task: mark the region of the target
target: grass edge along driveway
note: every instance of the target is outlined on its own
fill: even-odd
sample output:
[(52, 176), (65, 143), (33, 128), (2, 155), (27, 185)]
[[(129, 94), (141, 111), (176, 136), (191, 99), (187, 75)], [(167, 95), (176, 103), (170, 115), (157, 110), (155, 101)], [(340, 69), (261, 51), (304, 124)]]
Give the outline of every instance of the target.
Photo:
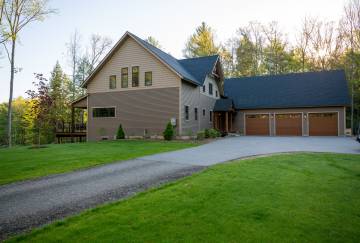
[(198, 145), (198, 143), (190, 141), (185, 142), (181, 141), (166, 141), (132, 140), (118, 140), (116, 141), (108, 141), (81, 143), (55, 144), (47, 145), (47, 148), (31, 149), (27, 146), (0, 149), (0, 185), (30, 179), (87, 168), (112, 162), (133, 159), (138, 157), (192, 147)]
[(34, 231), (28, 234), (11, 239), (9, 241), (46, 242), (66, 241), (77, 242), (91, 241), (97, 242), (243, 242), (360, 242), (360, 155), (317, 153), (300, 153), (248, 159), (216, 165), (203, 172), (147, 192), (141, 193), (130, 199), (102, 206)]

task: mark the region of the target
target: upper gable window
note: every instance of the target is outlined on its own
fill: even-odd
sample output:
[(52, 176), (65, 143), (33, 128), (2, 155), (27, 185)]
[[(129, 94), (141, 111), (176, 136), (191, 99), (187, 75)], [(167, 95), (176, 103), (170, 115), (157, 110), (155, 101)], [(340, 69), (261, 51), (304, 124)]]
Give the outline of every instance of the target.
[(132, 67), (132, 87), (138, 87), (139, 85), (139, 66), (136, 66)]
[(205, 93), (206, 92), (206, 88), (205, 83), (202, 88), (203, 92)]
[(121, 71), (121, 88), (127, 88), (128, 86), (128, 68), (126, 67), (127, 68), (122, 68)]
[(209, 83), (209, 94), (212, 95), (213, 93), (213, 87), (212, 83)]
[(109, 89), (116, 89), (116, 75), (111, 75), (109, 78)]
[(152, 72), (145, 72), (145, 86), (151, 86), (152, 84)]

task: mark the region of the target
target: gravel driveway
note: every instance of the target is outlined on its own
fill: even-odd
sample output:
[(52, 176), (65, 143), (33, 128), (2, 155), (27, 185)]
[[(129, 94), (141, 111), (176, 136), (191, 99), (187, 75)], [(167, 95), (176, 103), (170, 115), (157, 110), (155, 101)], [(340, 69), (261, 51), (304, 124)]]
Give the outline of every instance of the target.
[(57, 175), (35, 180), (0, 186), (0, 240), (6, 238), (11, 234), (16, 233), (36, 227), (95, 206), (105, 202), (125, 198), (135, 193), (191, 174), (202, 170), (210, 165), (243, 157), (263, 154), (300, 151), (351, 153), (360, 153), (360, 144), (349, 138), (336, 137), (233, 137), (218, 140), (214, 142), (197, 147), (171, 152), (148, 156), (133, 160), (110, 164), (81, 171)]

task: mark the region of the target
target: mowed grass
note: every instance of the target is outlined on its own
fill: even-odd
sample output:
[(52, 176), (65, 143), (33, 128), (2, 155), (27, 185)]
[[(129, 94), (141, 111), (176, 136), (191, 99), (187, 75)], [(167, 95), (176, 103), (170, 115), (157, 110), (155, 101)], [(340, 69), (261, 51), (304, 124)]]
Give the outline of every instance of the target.
[(32, 149), (28, 147), (16, 147), (9, 149), (0, 149), (0, 184), (4, 184), (26, 179), (30, 179), (53, 174), (67, 172), (79, 169), (108, 163), (116, 161), (132, 159), (138, 157), (157, 153), (171, 151), (196, 146), (196, 142), (171, 141), (173, 142), (157, 141), (135, 140), (126, 140), (122, 141), (109, 141), (67, 144), (54, 144), (50, 145), (46, 148)]
[(204, 172), (165, 186), (138, 195), (130, 199), (94, 209), (11, 240), (9, 241), (40, 242), (360, 242), (360, 155), (320, 154), (305, 154), (282, 155), (231, 162), (211, 167)]

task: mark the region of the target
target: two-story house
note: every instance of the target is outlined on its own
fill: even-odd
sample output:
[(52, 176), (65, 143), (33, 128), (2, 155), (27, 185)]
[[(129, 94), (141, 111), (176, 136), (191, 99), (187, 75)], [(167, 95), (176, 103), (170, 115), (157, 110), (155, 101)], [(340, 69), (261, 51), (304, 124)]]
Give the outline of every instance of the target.
[(349, 105), (349, 98), (344, 71), (338, 71), (282, 75), (232, 79), (225, 79), (219, 55), (178, 60), (131, 33), (126, 32), (95, 69), (82, 85), (87, 91), (87, 95), (73, 103), (73, 107), (88, 108), (87, 129), (87, 140), (113, 139), (120, 123), (128, 136), (161, 135), (167, 123), (171, 121), (176, 129), (177, 135), (194, 135), (197, 131), (213, 127), (226, 132), (237, 132), (248, 135), (345, 135), (345, 107)]

